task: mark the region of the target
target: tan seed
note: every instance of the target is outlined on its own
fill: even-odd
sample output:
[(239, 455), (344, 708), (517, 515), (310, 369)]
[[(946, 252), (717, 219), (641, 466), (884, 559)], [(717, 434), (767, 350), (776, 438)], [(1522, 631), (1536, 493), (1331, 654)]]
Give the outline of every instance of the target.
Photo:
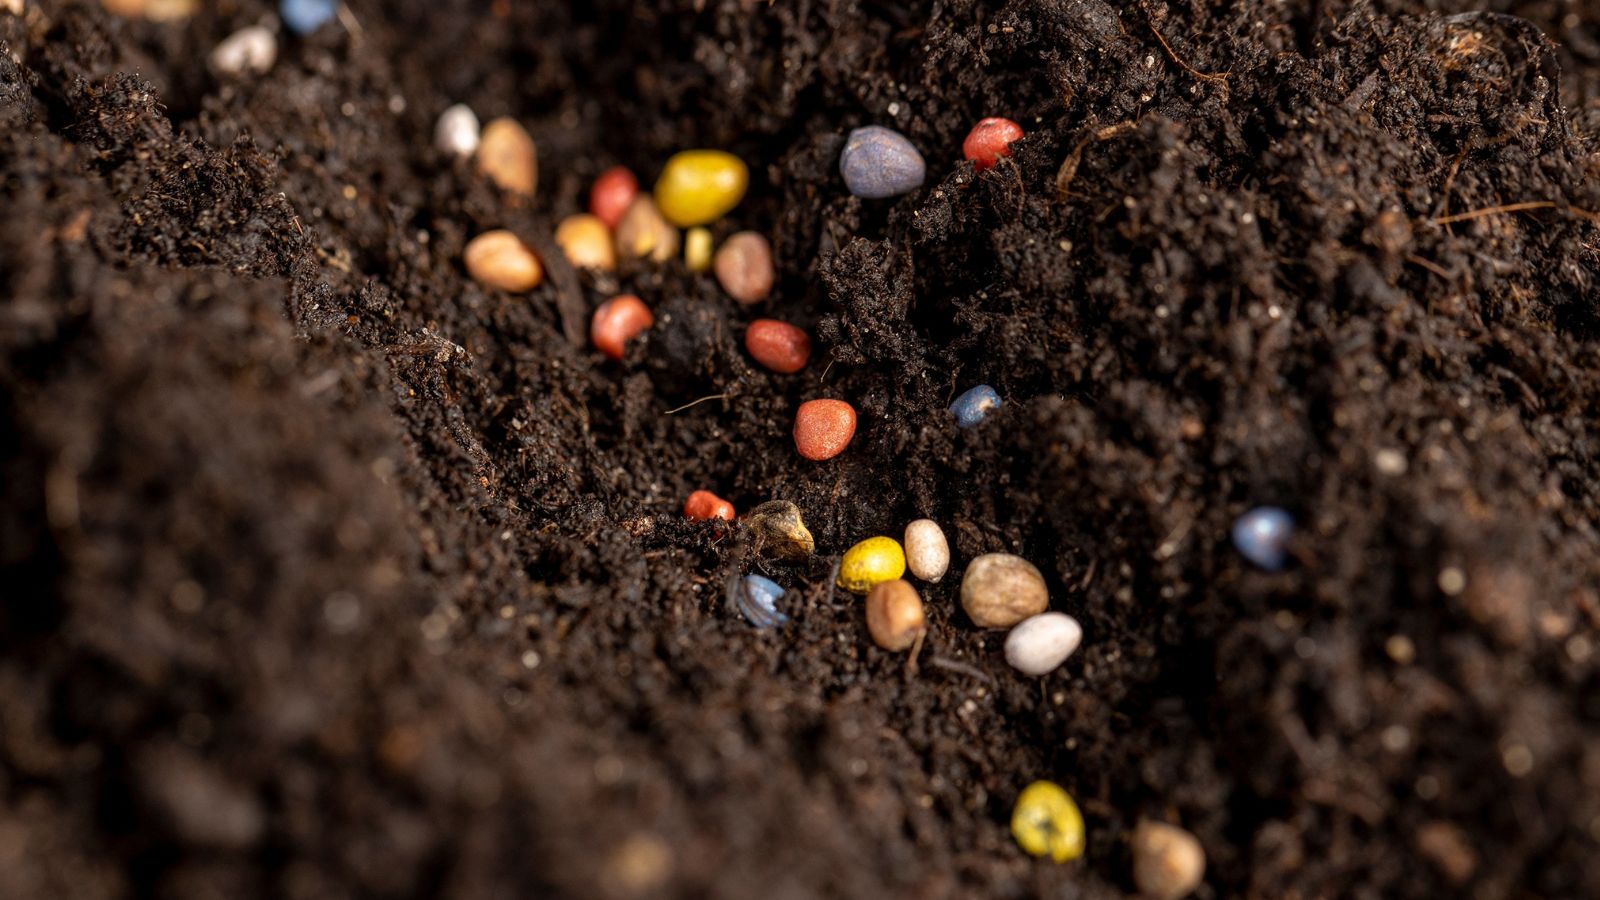
[(766, 238), (759, 233), (747, 231), (731, 235), (716, 252), (713, 263), (715, 275), (725, 291), (740, 304), (751, 305), (759, 302), (769, 296), (775, 281), (775, 271), (771, 247)]
[(1156, 900), (1177, 900), (1188, 895), (1199, 885), (1205, 871), (1205, 854), (1198, 840), (1187, 830), (1163, 823), (1145, 820), (1137, 826), (1132, 839), (1134, 881), (1141, 893)]
[(925, 633), (926, 627), (923, 603), (914, 587), (902, 578), (876, 584), (868, 594), (866, 601), (866, 619), (869, 631), (874, 641), (885, 650), (897, 652), (911, 648)]
[(537, 256), (510, 231), (500, 229), (481, 234), (468, 243), (463, 252), (463, 259), (469, 275), (475, 280), (488, 286), (515, 293), (530, 291), (542, 281), (543, 271)]
[(950, 552), (947, 540), (940, 526), (931, 519), (918, 519), (908, 524), (905, 530), (904, 543), (908, 568), (916, 578), (932, 583), (938, 583), (947, 572), (950, 561)]
[(618, 256), (624, 259), (647, 258), (653, 262), (662, 263), (672, 258), (677, 252), (679, 245), (678, 231), (661, 215), (654, 202), (648, 195), (641, 194), (633, 202), (618, 224), (615, 235)]
[(515, 120), (501, 116), (491, 121), (483, 128), (477, 152), (478, 169), (504, 190), (530, 197), (536, 193), (538, 171), (536, 144), (526, 130)]
[(1045, 611), (1048, 606), (1048, 593), (1043, 577), (1037, 568), (1022, 558), (1010, 554), (993, 553), (977, 556), (968, 566), (961, 585), (961, 598), (963, 607), (975, 625), (985, 628), (1008, 628), (1030, 617)]
[(610, 229), (598, 218), (589, 214), (578, 214), (564, 218), (555, 231), (555, 239), (567, 258), (575, 267), (605, 270), (615, 269), (616, 259)]

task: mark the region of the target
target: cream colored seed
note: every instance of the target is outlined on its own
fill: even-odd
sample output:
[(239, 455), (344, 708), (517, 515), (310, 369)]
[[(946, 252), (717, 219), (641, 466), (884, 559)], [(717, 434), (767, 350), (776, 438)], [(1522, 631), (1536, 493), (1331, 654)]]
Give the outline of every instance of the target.
[(1026, 560), (1011, 554), (990, 553), (972, 559), (964, 575), (961, 590), (962, 606), (975, 624), (984, 628), (1007, 628), (1044, 611), (1048, 605), (1048, 592), (1042, 576), (1038, 569)]
[(908, 524), (905, 530), (904, 543), (908, 568), (914, 577), (930, 583), (938, 583), (948, 570), (950, 559), (950, 550), (943, 531), (937, 523), (930, 519), (918, 519)]
[(535, 196), (538, 178), (537, 149), (534, 140), (519, 123), (507, 117), (500, 117), (489, 122), (483, 129), (477, 151), (478, 169), (504, 190), (530, 197)]
[(663, 263), (672, 258), (678, 250), (679, 239), (677, 230), (662, 217), (653, 200), (648, 195), (641, 194), (631, 204), (616, 228), (615, 237), (618, 256), (625, 259), (647, 258), (654, 262)]
[(873, 586), (866, 599), (866, 621), (873, 640), (883, 649), (895, 652), (906, 650), (922, 639), (926, 629), (923, 603), (914, 587), (906, 580), (896, 579)]
[(436, 148), (441, 152), (460, 157), (468, 157), (475, 153), (480, 146), (481, 128), (479, 119), (470, 107), (464, 104), (456, 104), (445, 110), (440, 116), (436, 124), (434, 139)]
[(1205, 871), (1205, 854), (1198, 840), (1187, 830), (1163, 823), (1144, 820), (1136, 827), (1132, 840), (1134, 882), (1141, 893), (1156, 900), (1177, 900), (1188, 895), (1199, 885)]
[(1012, 666), (1027, 675), (1042, 676), (1054, 670), (1075, 652), (1081, 641), (1083, 629), (1073, 617), (1058, 612), (1046, 612), (1027, 619), (1015, 626), (1008, 635), (1004, 646), (1006, 659)]
[(578, 214), (567, 217), (559, 224), (555, 232), (555, 239), (567, 258), (575, 267), (605, 270), (615, 269), (616, 259), (610, 229), (598, 218), (589, 214)]
[(211, 68), (220, 73), (230, 75), (246, 73), (265, 73), (273, 67), (277, 53), (277, 38), (271, 30), (263, 26), (255, 25), (240, 29), (222, 41), (214, 48), (210, 58)]
[(468, 243), (463, 252), (463, 260), (469, 274), (475, 280), (485, 285), (515, 293), (530, 291), (541, 282), (543, 275), (542, 267), (536, 255), (523, 244), (512, 232), (502, 229), (488, 232), (478, 236)]

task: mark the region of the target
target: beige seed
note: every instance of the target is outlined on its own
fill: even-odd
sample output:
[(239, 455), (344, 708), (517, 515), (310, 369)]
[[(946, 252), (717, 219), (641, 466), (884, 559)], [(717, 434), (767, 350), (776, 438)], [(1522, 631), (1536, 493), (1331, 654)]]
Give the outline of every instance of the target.
[(555, 232), (555, 239), (567, 258), (575, 267), (605, 270), (615, 269), (616, 259), (610, 229), (598, 218), (589, 214), (578, 214), (567, 217), (560, 222)]
[(1044, 611), (1048, 606), (1048, 592), (1040, 570), (1025, 560), (1012, 554), (990, 553), (972, 559), (964, 575), (961, 587), (962, 605), (975, 625), (985, 628), (1007, 628)]
[(1156, 900), (1177, 900), (1188, 895), (1199, 885), (1205, 871), (1205, 854), (1198, 840), (1187, 830), (1163, 823), (1143, 819), (1136, 828), (1132, 840), (1134, 882), (1141, 893)]
[(724, 291), (742, 305), (753, 305), (769, 296), (775, 281), (775, 271), (771, 247), (766, 238), (757, 232), (744, 231), (730, 236), (716, 252), (713, 263), (715, 274)]
[(511, 232), (501, 229), (481, 234), (468, 243), (463, 252), (463, 260), (470, 276), (475, 280), (488, 286), (515, 293), (530, 291), (541, 282), (543, 275), (542, 267), (536, 255)]
[(520, 124), (511, 118), (501, 117), (491, 121), (483, 128), (477, 152), (478, 169), (504, 190), (530, 197), (536, 193), (538, 170), (536, 145), (532, 138)]
[(679, 246), (678, 232), (660, 213), (654, 202), (648, 195), (640, 194), (631, 204), (616, 228), (615, 237), (618, 256), (625, 259), (647, 258), (654, 262), (663, 263), (675, 256)]
[(866, 599), (866, 619), (869, 631), (874, 641), (885, 650), (897, 652), (910, 648), (925, 635), (926, 628), (923, 604), (915, 588), (902, 578), (879, 583), (872, 588)]
[(949, 569), (950, 551), (945, 535), (937, 523), (930, 519), (919, 519), (908, 524), (905, 530), (904, 543), (908, 568), (914, 577), (930, 583), (938, 583)]

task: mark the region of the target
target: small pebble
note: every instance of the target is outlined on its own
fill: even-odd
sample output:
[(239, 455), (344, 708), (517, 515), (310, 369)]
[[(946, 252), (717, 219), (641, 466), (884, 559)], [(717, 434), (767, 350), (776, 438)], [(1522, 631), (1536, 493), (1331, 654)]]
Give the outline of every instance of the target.
[(464, 248), (463, 261), (470, 276), (480, 283), (513, 293), (529, 292), (543, 280), (543, 269), (536, 255), (514, 234), (507, 230), (499, 229), (484, 233), (472, 239)]
[(217, 45), (210, 55), (211, 66), (218, 73), (229, 75), (265, 73), (273, 67), (277, 53), (277, 38), (271, 29), (260, 25), (254, 25), (239, 29)]
[(961, 429), (969, 429), (981, 423), (991, 412), (1002, 404), (1000, 396), (991, 386), (984, 384), (972, 388), (957, 397), (949, 409)]
[(815, 461), (827, 460), (838, 455), (847, 447), (854, 435), (857, 423), (856, 412), (850, 404), (836, 399), (819, 399), (803, 402), (797, 410), (793, 435), (798, 452), (807, 459)]
[(907, 193), (921, 186), (925, 180), (926, 169), (923, 157), (905, 137), (896, 131), (880, 126), (872, 125), (854, 129), (849, 135), (840, 157), (840, 171), (851, 194), (864, 199), (883, 199)]
[(923, 603), (915, 588), (907, 581), (895, 579), (882, 582), (872, 588), (866, 598), (866, 619), (869, 632), (877, 646), (892, 652), (901, 652), (920, 642), (927, 633)]
[(1034, 565), (1018, 556), (1002, 553), (988, 553), (974, 558), (965, 571), (960, 592), (963, 607), (975, 625), (984, 628), (1009, 628), (1026, 619), (1044, 612), (1048, 606), (1048, 591), (1042, 575)]
[(606, 170), (598, 176), (591, 190), (589, 205), (590, 213), (605, 223), (608, 228), (615, 229), (639, 193), (639, 183), (631, 170), (623, 166), (617, 166)]
[(904, 535), (904, 547), (910, 572), (917, 578), (930, 583), (938, 583), (948, 571), (950, 560), (950, 552), (947, 540), (940, 526), (931, 519), (920, 519), (907, 524)]
[(699, 225), (687, 230), (684, 240), (684, 259), (686, 268), (691, 272), (702, 273), (709, 269), (712, 263), (713, 238), (709, 230)]
[(608, 357), (619, 361), (623, 358), (626, 343), (650, 327), (654, 322), (654, 315), (639, 297), (629, 294), (623, 294), (612, 298), (602, 303), (594, 312), (591, 323), (591, 339), (594, 346)]
[(745, 345), (748, 352), (758, 363), (772, 371), (783, 374), (791, 374), (801, 371), (808, 363), (812, 349), (811, 340), (803, 329), (787, 323), (770, 319), (757, 319), (749, 325), (745, 334)]
[(788, 617), (776, 609), (776, 602), (784, 596), (786, 591), (774, 581), (759, 575), (746, 575), (736, 583), (733, 604), (753, 626), (764, 629), (776, 627), (788, 621)]
[(963, 143), (963, 156), (974, 163), (977, 171), (983, 171), (994, 166), (1000, 158), (1011, 156), (1010, 144), (1024, 136), (1023, 128), (1014, 121), (1001, 117), (991, 117), (980, 120), (973, 128)]
[(1187, 830), (1163, 823), (1143, 819), (1135, 830), (1131, 841), (1134, 881), (1141, 894), (1156, 900), (1180, 900), (1195, 890), (1203, 879), (1205, 868), (1205, 853), (1197, 838)]
[(716, 252), (713, 265), (716, 276), (724, 291), (742, 305), (752, 305), (763, 300), (771, 293), (776, 276), (773, 254), (768, 240), (757, 232), (745, 231), (729, 236)]
[(639, 195), (629, 207), (615, 229), (615, 239), (618, 255), (626, 259), (648, 258), (652, 262), (663, 263), (671, 259), (677, 252), (679, 245), (678, 232), (661, 214), (649, 196)]
[(699, 520), (719, 519), (731, 521), (735, 518), (735, 509), (731, 503), (706, 490), (696, 490), (690, 494), (684, 505), (683, 512), (687, 518)]
[(616, 267), (616, 257), (610, 229), (597, 217), (590, 214), (575, 214), (562, 220), (556, 229), (554, 237), (566, 257), (575, 267), (610, 271)]
[(1085, 826), (1081, 812), (1069, 794), (1055, 783), (1040, 780), (1032, 783), (1019, 794), (1011, 820), (1012, 833), (1019, 846), (1029, 854), (1039, 857), (1048, 856), (1059, 864), (1082, 856), (1086, 843)]
[(710, 224), (722, 218), (742, 200), (748, 184), (748, 169), (738, 157), (720, 150), (691, 150), (677, 153), (667, 161), (655, 186), (654, 193), (656, 202), (665, 218), (678, 227)]
[(304, 35), (312, 33), (334, 18), (337, 12), (337, 0), (283, 0), (280, 4), (280, 16), (286, 27), (297, 34)]
[(868, 594), (877, 584), (901, 578), (905, 571), (905, 559), (903, 551), (898, 542), (886, 536), (876, 536), (861, 541), (846, 551), (841, 561), (837, 583), (840, 588), (855, 594)]
[(477, 150), (480, 143), (481, 126), (478, 117), (470, 107), (464, 104), (455, 104), (444, 111), (437, 120), (434, 136), (435, 147), (441, 152), (459, 157), (471, 157)]
[(1075, 652), (1081, 642), (1082, 628), (1072, 616), (1057, 612), (1046, 612), (1027, 619), (1016, 625), (1007, 636), (1004, 647), (1007, 662), (1022, 673), (1032, 676), (1043, 676), (1053, 671)]
[(532, 137), (516, 120), (506, 117), (492, 119), (483, 129), (477, 153), (479, 171), (496, 183), (502, 190), (530, 197), (535, 196), (538, 178), (537, 149)]
[(751, 510), (745, 519), (745, 523), (755, 537), (757, 553), (771, 556), (788, 561), (802, 561), (814, 553), (814, 539), (802, 520), (798, 507), (792, 501), (767, 501)]
[(1232, 528), (1232, 540), (1238, 552), (1257, 566), (1268, 571), (1281, 571), (1289, 560), (1288, 544), (1293, 532), (1294, 523), (1290, 514), (1279, 507), (1263, 506), (1252, 509), (1238, 518)]

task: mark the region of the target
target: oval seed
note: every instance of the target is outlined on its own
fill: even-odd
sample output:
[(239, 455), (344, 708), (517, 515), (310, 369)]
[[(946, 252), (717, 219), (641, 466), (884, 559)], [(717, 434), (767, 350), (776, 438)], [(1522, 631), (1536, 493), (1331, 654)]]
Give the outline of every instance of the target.
[(856, 429), (857, 419), (854, 409), (846, 402), (833, 399), (819, 399), (803, 402), (797, 411), (793, 435), (798, 452), (805, 458), (815, 461), (827, 460), (843, 452), (853, 438)]
[(886, 536), (876, 536), (861, 541), (846, 551), (841, 561), (837, 584), (841, 589), (858, 594), (868, 594), (877, 584), (901, 578), (905, 570), (905, 559), (903, 551), (898, 542)]
[(766, 298), (770, 293), (775, 282), (776, 274), (770, 243), (763, 235), (749, 230), (729, 236), (717, 251), (713, 263), (716, 276), (724, 291), (742, 305), (752, 305)]
[(599, 175), (591, 189), (589, 211), (612, 229), (616, 228), (629, 207), (638, 196), (639, 184), (633, 173), (626, 166), (614, 166)]
[(1141, 893), (1156, 900), (1177, 900), (1189, 894), (1198, 886), (1204, 875), (1205, 853), (1198, 839), (1187, 830), (1164, 823), (1142, 820), (1136, 828), (1131, 841), (1134, 882)]
[(626, 259), (647, 258), (653, 262), (662, 263), (672, 258), (678, 250), (679, 240), (677, 230), (662, 217), (655, 204), (649, 196), (639, 195), (631, 204), (616, 227), (615, 238), (618, 255)]
[(713, 239), (710, 231), (703, 227), (697, 226), (687, 230), (684, 241), (684, 256), (686, 268), (692, 272), (699, 273), (711, 268)]
[(475, 153), (479, 147), (481, 130), (479, 120), (473, 110), (465, 104), (455, 104), (444, 111), (437, 120), (434, 137), (435, 146), (439, 151), (459, 157), (467, 157)]
[(1083, 855), (1086, 842), (1085, 827), (1081, 812), (1069, 794), (1055, 783), (1040, 780), (1031, 784), (1019, 794), (1011, 820), (1012, 833), (1019, 846), (1033, 856), (1048, 856), (1059, 864)]
[(788, 621), (788, 617), (776, 609), (776, 602), (784, 596), (786, 591), (774, 581), (759, 575), (748, 575), (735, 583), (732, 603), (748, 621), (757, 628), (769, 628), (776, 627)]
[(963, 154), (966, 159), (974, 162), (977, 171), (983, 171), (994, 166), (1000, 158), (1011, 156), (1010, 144), (1024, 136), (1023, 128), (1014, 121), (1000, 116), (981, 119), (973, 128), (963, 143)]
[(758, 555), (765, 554), (789, 561), (802, 561), (814, 553), (814, 539), (802, 520), (798, 507), (793, 502), (777, 500), (764, 503), (751, 510), (744, 521), (755, 537), (755, 549)]
[(919, 519), (908, 524), (905, 530), (904, 545), (909, 570), (916, 578), (932, 583), (939, 582), (949, 569), (950, 552), (947, 540), (941, 528), (932, 519)]
[(723, 217), (741, 201), (748, 184), (748, 169), (738, 157), (720, 150), (688, 150), (676, 154), (667, 161), (655, 186), (654, 193), (657, 204), (666, 220), (679, 227), (709, 224)]
[(1248, 511), (1237, 520), (1232, 529), (1232, 540), (1239, 553), (1256, 565), (1268, 571), (1278, 571), (1284, 568), (1288, 561), (1288, 544), (1293, 532), (1294, 525), (1292, 517), (1285, 509), (1269, 506), (1261, 506)]
[(758, 363), (772, 371), (784, 374), (791, 374), (801, 371), (807, 364), (812, 350), (810, 338), (804, 330), (784, 322), (768, 319), (757, 319), (749, 325), (745, 334), (745, 345), (748, 352)]
[(531, 136), (516, 120), (506, 117), (500, 117), (492, 120), (483, 128), (477, 154), (479, 171), (496, 183), (502, 190), (531, 197), (536, 193), (538, 171), (536, 146)]
[(1004, 647), (1007, 662), (1026, 675), (1043, 676), (1058, 668), (1079, 646), (1082, 636), (1081, 625), (1072, 617), (1060, 612), (1045, 612), (1027, 619), (1016, 625), (1007, 636)]
[(926, 170), (923, 157), (901, 133), (881, 126), (872, 125), (854, 129), (848, 136), (840, 158), (840, 170), (850, 194), (865, 199), (883, 199), (907, 193), (921, 186), (925, 178)]
[(614, 297), (604, 302), (596, 309), (591, 321), (591, 341), (597, 349), (614, 360), (622, 360), (627, 342), (650, 327), (654, 322), (654, 315), (639, 297), (629, 294)]
[(991, 412), (1002, 404), (1000, 396), (991, 386), (984, 384), (973, 387), (959, 396), (949, 408), (959, 427), (963, 429), (971, 428), (981, 423)]
[(974, 623), (983, 628), (1007, 628), (1048, 609), (1048, 592), (1042, 575), (1035, 566), (1018, 556), (1002, 553), (989, 553), (974, 558), (964, 574), (961, 589), (962, 606)]
[(513, 233), (504, 229), (496, 229), (477, 236), (466, 245), (463, 252), (463, 261), (470, 276), (479, 283), (510, 292), (519, 293), (531, 290), (542, 281), (543, 271), (537, 256)]
[(304, 35), (312, 33), (335, 17), (337, 10), (337, 3), (333, 0), (282, 0), (279, 9), (280, 18), (289, 29), (297, 34)]
[(230, 75), (265, 73), (273, 67), (277, 53), (277, 39), (272, 30), (260, 25), (242, 28), (225, 39), (215, 47), (210, 57), (212, 68), (219, 73)]
[(554, 238), (574, 267), (609, 271), (615, 268), (616, 260), (610, 229), (598, 217), (588, 214), (576, 214), (563, 219), (556, 229)]
[(898, 652), (910, 648), (926, 634), (926, 624), (922, 600), (913, 586), (904, 580), (896, 579), (882, 582), (872, 588), (866, 598), (866, 619), (869, 632), (876, 644), (887, 651)]
[(683, 513), (687, 518), (699, 520), (719, 519), (732, 521), (735, 517), (735, 509), (731, 503), (706, 490), (696, 490), (690, 494), (685, 503)]

